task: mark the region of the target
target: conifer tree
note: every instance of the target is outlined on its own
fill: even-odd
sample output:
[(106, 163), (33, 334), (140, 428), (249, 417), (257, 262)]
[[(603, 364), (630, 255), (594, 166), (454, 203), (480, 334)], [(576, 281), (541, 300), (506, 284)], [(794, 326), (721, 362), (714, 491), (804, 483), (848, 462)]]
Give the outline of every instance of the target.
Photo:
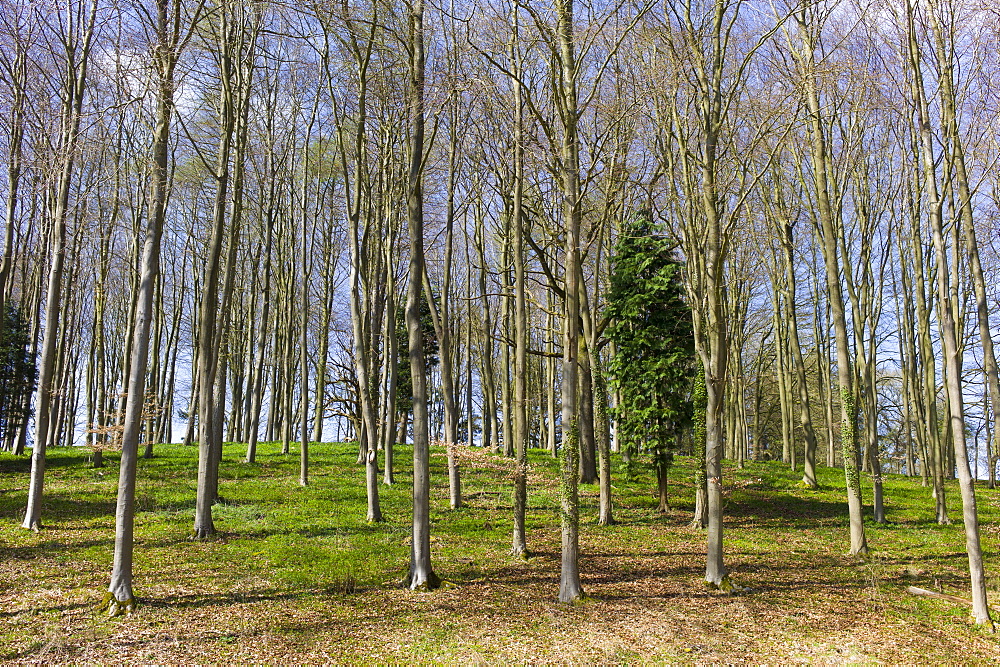
[(651, 222), (648, 212), (642, 212), (622, 229), (615, 247), (606, 314), (610, 322), (606, 334), (617, 348), (609, 366), (615, 387), (620, 391), (621, 399), (614, 410), (620, 443), (631, 452), (650, 454), (657, 476), (661, 511), (666, 511), (666, 475), (681, 432), (691, 421), (692, 405), (691, 394), (695, 363), (691, 310), (685, 300), (681, 272), (682, 266), (672, 255), (671, 244)]
[(13, 450), (15, 434), (31, 418), (31, 406), (30, 401), (25, 400), (35, 389), (38, 373), (35, 360), (30, 351), (30, 340), (29, 323), (19, 304), (12, 302), (8, 302), (5, 309), (3, 327), (0, 331), (0, 449)]

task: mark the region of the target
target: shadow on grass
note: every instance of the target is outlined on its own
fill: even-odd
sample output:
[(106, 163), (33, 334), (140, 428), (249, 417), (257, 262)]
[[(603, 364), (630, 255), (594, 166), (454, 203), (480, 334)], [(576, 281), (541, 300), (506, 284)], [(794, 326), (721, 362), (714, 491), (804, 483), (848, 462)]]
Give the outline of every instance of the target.
[[(30, 561), (40, 557), (101, 546), (108, 546), (113, 544), (113, 535), (106, 539), (87, 540), (70, 543), (54, 540), (48, 540), (33, 545), (23, 546), (5, 546), (0, 552), (0, 563), (8, 563), (16, 561)], [(9, 612), (0, 611), (0, 616), (11, 616)]]
[(766, 498), (750, 497), (729, 500), (726, 504), (724, 514), (727, 518), (751, 518), (763, 520), (779, 520), (788, 523), (803, 519), (811, 519), (848, 518), (847, 502), (832, 502), (814, 499), (802, 498), (792, 495), (777, 495)]
[(269, 589), (223, 593), (188, 594), (147, 598), (140, 596), (140, 605), (154, 609), (185, 609), (205, 607), (224, 607), (241, 604), (250, 604), (283, 601), (300, 601), (324, 596), (337, 597), (348, 597), (374, 591), (373, 587), (361, 586), (349, 581), (345, 581), (314, 589), (285, 590)]
[[(82, 448), (68, 448), (61, 447), (47, 449), (45, 465), (46, 469), (76, 466), (89, 468), (90, 451)], [(22, 474), (27, 475), (31, 469), (31, 454), (27, 453), (22, 457), (15, 457), (8, 455), (0, 459), (0, 474)], [(117, 469), (117, 456), (109, 453), (105, 455), (105, 462), (110, 469)], [(23, 485), (27, 486), (28, 481), (26, 478)]]
[[(89, 519), (114, 516), (116, 500), (77, 500), (58, 495), (42, 495), (41, 519), (43, 527), (58, 522), (70, 520)], [(28, 497), (24, 491), (4, 498), (0, 503), (0, 516), (14, 517), (19, 521), (23, 518)]]
[[(285, 600), (300, 600), (315, 597), (319, 594), (334, 595), (345, 595), (343, 588), (335, 584), (318, 590), (305, 590), (281, 592), (275, 589), (217, 594), (213, 593), (166, 596), (151, 598), (138, 595), (140, 607), (146, 607), (154, 609), (184, 609), (208, 606), (228, 606), (238, 604), (252, 604), (258, 602), (271, 602)], [(64, 613), (73, 610), (90, 608), (94, 610), (95, 615), (100, 615), (99, 602), (104, 593), (104, 588), (94, 588), (95, 596), (93, 602), (59, 604), (33, 607), (28, 611), (0, 611), (0, 618), (16, 616), (25, 613), (35, 614), (59, 611)], [(350, 593), (363, 593), (370, 589), (358, 587), (352, 589)]]
[(306, 526), (295, 528), (271, 525), (255, 527), (251, 526), (244, 526), (239, 529), (218, 534), (228, 540), (237, 539), (255, 539), (272, 537), (297, 535), (306, 538), (336, 537), (351, 538), (364, 535), (373, 535), (396, 534), (402, 536), (408, 534), (408, 527), (396, 527), (384, 522), (382, 523), (356, 523), (346, 527), (342, 526)]

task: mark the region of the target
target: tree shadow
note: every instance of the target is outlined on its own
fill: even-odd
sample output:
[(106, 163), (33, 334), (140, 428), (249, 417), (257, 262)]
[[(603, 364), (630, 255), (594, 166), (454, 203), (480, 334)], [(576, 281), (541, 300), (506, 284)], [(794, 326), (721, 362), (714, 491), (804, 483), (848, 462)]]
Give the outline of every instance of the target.
[[(68, 544), (64, 542), (55, 540), (46, 540), (37, 544), (16, 546), (7, 545), (0, 552), (0, 563), (6, 563), (20, 561), (30, 561), (42, 556), (51, 555), (55, 553), (80, 550), (95, 547), (113, 545), (113, 535), (106, 539), (94, 539), (75, 542)], [(0, 616), (11, 616), (10, 612), (0, 612)]]
[[(74, 466), (89, 467), (88, 459), (90, 455), (90, 449), (74, 447), (59, 447), (46, 449), (45, 464), (46, 469), (55, 468), (62, 468)], [(15, 458), (11, 455), (0, 458), (0, 474), (20, 474), (27, 475), (31, 469), (31, 454), (27, 453), (23, 457)], [(117, 454), (105, 453), (105, 463), (115, 468), (118, 458)], [(23, 480), (26, 488), (28, 480)]]
[(846, 519), (848, 515), (847, 502), (834, 502), (800, 497), (793, 495), (784, 494), (767, 497), (747, 497), (737, 500), (731, 499), (725, 504), (724, 514), (725, 518), (750, 518), (758, 520), (778, 520), (786, 524), (808, 519)]
[[(114, 516), (116, 500), (81, 500), (70, 498), (56, 494), (42, 494), (41, 517), (43, 528), (48, 524), (70, 520), (90, 519)], [(26, 493), (22, 492), (0, 497), (0, 517), (7, 517), (18, 520), (23, 519), (27, 498)]]

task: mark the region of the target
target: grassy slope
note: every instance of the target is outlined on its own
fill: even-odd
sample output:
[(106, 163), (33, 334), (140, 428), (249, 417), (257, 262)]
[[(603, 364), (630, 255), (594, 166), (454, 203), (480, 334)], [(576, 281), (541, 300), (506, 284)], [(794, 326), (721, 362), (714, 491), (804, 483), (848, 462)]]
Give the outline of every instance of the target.
[[(466, 509), (448, 511), (444, 454), (436, 449), (432, 458), (434, 567), (451, 585), (429, 594), (399, 589), (409, 559), (409, 449), (400, 448), (398, 484), (381, 489), (386, 524), (366, 524), (363, 472), (350, 445), (314, 445), (310, 488), (297, 486), (297, 460), (266, 445), (258, 465), (241, 464), (242, 447), (226, 447), (216, 524), (223, 534), (216, 542), (191, 542), (196, 449), (160, 445), (157, 458), (141, 462), (137, 501), (136, 592), (144, 605), (131, 617), (109, 620), (94, 611), (110, 576), (117, 466), (91, 470), (80, 451), (51, 450), (43, 518), (48, 528), (37, 535), (21, 530), (28, 463), (0, 453), (0, 662), (31, 661), (107, 662), (304, 661), (713, 661), (984, 661), (1000, 655), (999, 640), (969, 626), (967, 609), (905, 594), (907, 584), (967, 595), (967, 568), (956, 486), (948, 487), (955, 526), (936, 526), (929, 492), (916, 481), (888, 475), (886, 490), (890, 526), (867, 525), (874, 556), (865, 563), (849, 559), (842, 473), (821, 468), (821, 490), (809, 491), (797, 487), (799, 476), (772, 462), (726, 468), (726, 558), (736, 581), (750, 590), (736, 595), (709, 594), (702, 585), (704, 537), (686, 527), (690, 511), (689, 460), (681, 457), (673, 473), (674, 511), (658, 515), (650, 476), (615, 483), (616, 527), (596, 527), (596, 487), (584, 487), (581, 573), (590, 600), (574, 607), (556, 604), (559, 545), (555, 463), (541, 451), (532, 452), (528, 562), (509, 557), (511, 496), (502, 461), (476, 453), (465, 463)], [(991, 590), (997, 588), (999, 492), (979, 489), (980, 515)]]

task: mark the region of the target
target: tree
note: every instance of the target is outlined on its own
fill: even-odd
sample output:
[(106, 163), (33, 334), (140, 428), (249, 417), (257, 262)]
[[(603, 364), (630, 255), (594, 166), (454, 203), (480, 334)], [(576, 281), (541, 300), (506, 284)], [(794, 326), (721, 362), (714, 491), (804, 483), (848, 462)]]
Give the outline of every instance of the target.
[(869, 552), (862, 517), (862, 501), (858, 467), (859, 455), (856, 395), (854, 389), (854, 368), (849, 339), (848, 320), (841, 277), (842, 263), (839, 253), (840, 222), (832, 193), (834, 188), (833, 157), (830, 150), (828, 132), (824, 124), (824, 109), (821, 103), (816, 63), (816, 51), (819, 41), (818, 34), (829, 11), (821, 7), (806, 7), (795, 15), (801, 46), (795, 55), (801, 73), (803, 94), (808, 111), (808, 132), (811, 174), (815, 190), (817, 232), (826, 270), (826, 284), (829, 295), (836, 339), (837, 369), (841, 409), (841, 439), (850, 521), (851, 555), (864, 555)]
[[(966, 442), (963, 386), (962, 381), (962, 357), (955, 306), (950, 298), (951, 262), (953, 262), (943, 223), (945, 198), (939, 186), (939, 176), (936, 165), (932, 116), (925, 90), (914, 5), (906, 0), (906, 32), (910, 70), (910, 87), (915, 110), (914, 122), (919, 129), (920, 142), (918, 152), (923, 170), (923, 183), (936, 263), (936, 284), (940, 306), (938, 322), (946, 372), (947, 413), (962, 497), (967, 551), (969, 559), (972, 597), (972, 613), (976, 623), (993, 630), (986, 594), (986, 581), (979, 532), (977, 507)], [(938, 12), (942, 9), (933, 2), (927, 13), (934, 26), (937, 40), (943, 40)], [(940, 78), (946, 87), (951, 85), (951, 62), (947, 61)]]
[(127, 394), (116, 512), (116, 534), (112, 577), (104, 602), (110, 616), (132, 611), (135, 601), (132, 586), (132, 565), (135, 486), (139, 439), (144, 417), (147, 367), (149, 356), (150, 329), (154, 313), (154, 288), (159, 276), (162, 233), (165, 219), (169, 185), (169, 144), (174, 103), (174, 72), (181, 46), (189, 34), (182, 27), (182, 0), (156, 0), (153, 12), (141, 12), (150, 22), (144, 26), (149, 33), (156, 76), (156, 114), (151, 151), (151, 178), (153, 190), (149, 208), (149, 218), (143, 246), (140, 283), (136, 300), (134, 335), (130, 373), (127, 379)]
[(565, 284), (562, 395), (563, 451), (562, 456), (562, 550), (559, 601), (572, 602), (584, 596), (579, 574), (579, 517), (578, 482), (580, 434), (577, 387), (579, 363), (581, 280), (581, 242), (580, 235), (582, 212), (580, 187), (579, 120), (579, 105), (577, 87), (579, 71), (576, 54), (573, 0), (558, 0), (555, 8), (559, 79), (553, 92), (562, 126), (560, 153), (560, 186), (565, 229), (564, 280)]
[(687, 0), (665, 7), (663, 16), (653, 23), (658, 39), (658, 76), (664, 76), (660, 95), (658, 151), (664, 173), (673, 177), (667, 202), (673, 203), (673, 218), (678, 221), (686, 263), (696, 349), (705, 370), (705, 461), (707, 516), (706, 584), (713, 588), (730, 589), (732, 585), (724, 563), (723, 544), (722, 462), (725, 446), (726, 387), (729, 382), (731, 333), (726, 308), (727, 266), (750, 192), (761, 178), (741, 156), (755, 149), (771, 131), (769, 118), (758, 125), (747, 125), (748, 133), (732, 126), (740, 104), (749, 97), (749, 69), (756, 53), (784, 21), (780, 19), (754, 29), (755, 38), (744, 42), (735, 39), (744, 3), (736, 0)]
[(409, 105), (410, 125), (409, 167), (407, 182), (407, 217), (411, 250), (405, 318), (408, 335), (408, 345), (413, 395), (412, 401), (413, 421), (413, 515), (410, 568), (406, 583), (412, 589), (432, 589), (440, 586), (440, 580), (432, 569), (430, 560), (429, 453), (429, 434), (426, 368), (423, 345), (424, 331), (420, 315), (425, 258), (424, 253), (424, 194), (423, 190), (425, 138), (425, 111), (424, 88), (425, 83), (424, 10), (423, 0), (415, 0), (411, 7), (407, 45), (410, 57)]
[[(226, 0), (214, 12), (213, 37), (218, 47), (213, 53), (218, 69), (218, 143), (215, 163), (211, 168), (215, 186), (211, 230), (199, 316), (198, 361), (199, 405), (199, 461), (194, 533), (199, 540), (212, 537), (216, 531), (212, 517), (212, 506), (217, 500), (219, 463), (222, 451), (221, 430), (225, 400), (225, 373), (229, 356), (221, 353), (228, 320), (240, 220), (244, 157), (246, 148), (246, 115), (249, 110), (251, 73), (261, 17), (256, 7), (243, 8)], [(224, 259), (222, 252), (228, 243), (228, 253)]]
[(43, 490), (46, 446), (49, 439), (53, 397), (57, 390), (56, 377), (60, 322), (60, 304), (63, 294), (63, 269), (67, 246), (67, 228), (71, 213), (71, 188), (77, 163), (81, 124), (84, 114), (84, 99), (88, 84), (88, 69), (96, 34), (97, 2), (71, 2), (65, 16), (52, 17), (59, 24), (54, 39), (64, 50), (55, 58), (63, 60), (59, 90), (60, 104), (56, 185), (52, 198), (49, 274), (37, 398), (36, 436), (32, 456), (32, 466), (26, 511), (22, 527), (36, 531), (41, 528), (41, 501)]
[(682, 429), (690, 423), (692, 408), (691, 393), (695, 362), (694, 342), (690, 308), (685, 300), (680, 264), (673, 256), (671, 243), (651, 221), (649, 212), (642, 212), (621, 231), (614, 249), (605, 317), (610, 320), (605, 334), (617, 347), (609, 365), (614, 385), (622, 397), (614, 410), (620, 443), (631, 451), (645, 451), (651, 455), (657, 475), (661, 511), (666, 511), (666, 474)]
[(31, 417), (31, 405), (22, 399), (34, 390), (38, 374), (35, 360), (30, 351), (30, 332), (29, 323), (20, 304), (8, 301), (3, 319), (3, 326), (0, 330), (0, 449), (12, 451), (15, 436)]

